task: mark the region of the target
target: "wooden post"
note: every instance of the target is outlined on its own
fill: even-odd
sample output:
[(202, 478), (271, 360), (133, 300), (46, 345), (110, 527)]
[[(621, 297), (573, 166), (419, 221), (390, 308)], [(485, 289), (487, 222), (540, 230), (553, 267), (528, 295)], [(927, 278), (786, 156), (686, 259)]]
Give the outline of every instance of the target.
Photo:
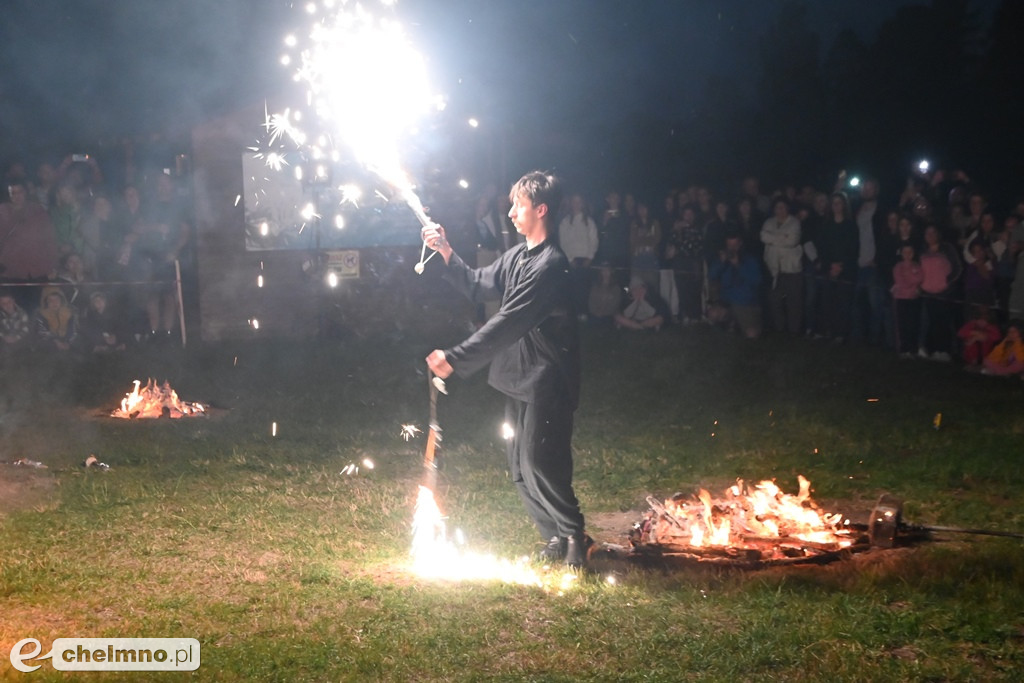
[(181, 277), (180, 262), (176, 258), (175, 263), (176, 287), (177, 303), (181, 336), (182, 347), (185, 348), (187, 340), (182, 292)]

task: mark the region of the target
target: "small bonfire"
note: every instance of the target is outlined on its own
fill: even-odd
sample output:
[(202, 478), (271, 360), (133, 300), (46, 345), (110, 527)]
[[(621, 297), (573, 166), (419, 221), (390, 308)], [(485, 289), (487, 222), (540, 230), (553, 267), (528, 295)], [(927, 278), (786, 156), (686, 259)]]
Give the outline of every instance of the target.
[(716, 558), (759, 562), (810, 558), (851, 549), (860, 540), (857, 534), (844, 523), (842, 514), (824, 512), (810, 498), (810, 480), (799, 475), (799, 494), (786, 494), (772, 481), (764, 481), (749, 487), (740, 479), (720, 497), (714, 498), (703, 488), (695, 498), (679, 493), (662, 502), (650, 495), (647, 500), (652, 509), (635, 525), (631, 534), (631, 543), (635, 552), (655, 552), (705, 559)]
[(206, 408), (202, 403), (182, 401), (166, 380), (161, 386), (151, 377), (144, 387), (139, 380), (134, 380), (134, 389), (122, 399), (120, 407), (111, 413), (111, 417), (123, 419), (150, 419), (159, 418), (165, 415), (173, 419), (206, 415)]

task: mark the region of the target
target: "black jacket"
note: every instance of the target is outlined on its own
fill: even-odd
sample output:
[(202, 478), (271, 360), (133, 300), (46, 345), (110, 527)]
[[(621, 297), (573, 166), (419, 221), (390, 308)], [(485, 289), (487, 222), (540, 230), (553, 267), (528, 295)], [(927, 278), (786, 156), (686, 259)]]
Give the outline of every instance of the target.
[(580, 376), (579, 343), (577, 324), (572, 301), (572, 289), (567, 258), (551, 238), (530, 250), (524, 242), (505, 252), (491, 265), (476, 270), (469, 267), (453, 253), (444, 277), (457, 289), (474, 302), (500, 299), (501, 305), (497, 313), (465, 341), (445, 351), (446, 358), (460, 376), (468, 376), (490, 363), (489, 384), (502, 393), (522, 401), (567, 400), (573, 409), (578, 405)]

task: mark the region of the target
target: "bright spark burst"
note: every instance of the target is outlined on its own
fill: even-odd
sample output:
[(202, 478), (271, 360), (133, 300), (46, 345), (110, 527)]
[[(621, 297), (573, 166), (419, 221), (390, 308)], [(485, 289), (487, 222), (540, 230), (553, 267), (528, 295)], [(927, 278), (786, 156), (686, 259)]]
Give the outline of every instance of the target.
[(346, 184), (338, 187), (342, 195), (341, 204), (350, 203), (358, 209), (358, 201), (362, 196), (362, 192), (361, 188), (353, 184)]
[(403, 424), (401, 427), (400, 435), (406, 442), (413, 438), (418, 434), (423, 431), (413, 424)]
[[(308, 32), (288, 33), (282, 41), (287, 51), (280, 60), (286, 66), (298, 64), (294, 79), (306, 87), (306, 107), (315, 114), (317, 133), (309, 134), (300, 126), (301, 112), (290, 108), (278, 113), (264, 112), (270, 147), (288, 141), (306, 150), (313, 159), (339, 158), (335, 144), (341, 144), (361, 163), (399, 190), (411, 191), (411, 184), (401, 168), (398, 151), (400, 138), (414, 129), (418, 121), (432, 110), (443, 108), (443, 98), (430, 91), (426, 62), (413, 45), (401, 24), (391, 16), (394, 0), (379, 0), (384, 11), (380, 17), (372, 11), (369, 3), (332, 2), (309, 2), (302, 7), (312, 20)], [(266, 162), (273, 166), (271, 155), (266, 154)]]
[(424, 578), (446, 581), (496, 581), (504, 583), (537, 587), (560, 595), (571, 589), (576, 583), (578, 576), (573, 570), (563, 567), (538, 568), (525, 557), (513, 560), (476, 552), (464, 547), (461, 532), (456, 531), (456, 542), (447, 537), (446, 521), (429, 488), (420, 485), (412, 525), (413, 537), (411, 554), (413, 572)]

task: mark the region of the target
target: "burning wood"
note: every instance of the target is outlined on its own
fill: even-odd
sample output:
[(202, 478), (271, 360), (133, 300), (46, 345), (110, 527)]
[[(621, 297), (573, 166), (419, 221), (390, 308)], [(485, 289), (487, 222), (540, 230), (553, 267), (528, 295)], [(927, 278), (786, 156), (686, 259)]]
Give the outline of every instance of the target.
[(173, 419), (206, 415), (206, 407), (200, 403), (183, 401), (178, 396), (175, 390), (165, 381), (162, 385), (158, 385), (154, 379), (150, 378), (144, 388), (139, 380), (134, 380), (134, 389), (122, 399), (120, 408), (113, 411), (111, 417), (126, 419), (137, 418), (158, 418), (166, 414)]
[(634, 527), (630, 537), (634, 552), (675, 554), (702, 559), (721, 558), (728, 561), (761, 563), (814, 557), (824, 554), (835, 554), (863, 540), (843, 524), (842, 515), (825, 513), (810, 499), (810, 481), (799, 475), (799, 492), (795, 495), (785, 493), (772, 481), (762, 481), (750, 488), (740, 479), (718, 499), (702, 488), (696, 497), (677, 494), (663, 503), (650, 495), (647, 500), (652, 509)]

